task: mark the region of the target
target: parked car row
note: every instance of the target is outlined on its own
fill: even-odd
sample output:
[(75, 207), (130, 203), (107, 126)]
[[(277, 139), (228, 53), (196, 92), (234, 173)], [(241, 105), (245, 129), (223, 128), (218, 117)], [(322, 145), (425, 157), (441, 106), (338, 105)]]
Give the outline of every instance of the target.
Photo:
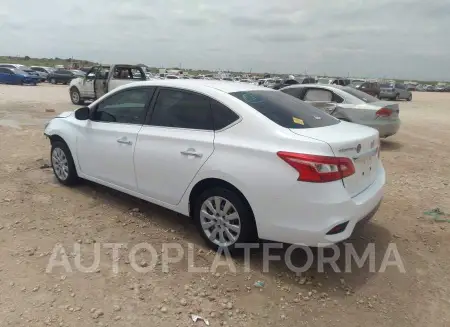
[(417, 85), (415, 88), (416, 91), (423, 92), (450, 92), (450, 85), (444, 84), (439, 84), (435, 85)]
[(72, 79), (86, 75), (82, 70), (73, 70), (59, 69), (41, 66), (27, 66), (19, 64), (0, 64), (0, 83), (11, 84), (30, 84), (35, 85), (40, 82), (48, 82), (54, 84), (69, 84)]
[(36, 85), (40, 82), (41, 78), (36, 74), (31, 74), (25, 71), (16, 68), (0, 67), (0, 83), (5, 84), (31, 85)]
[(377, 129), (381, 138), (385, 138), (396, 134), (400, 127), (399, 111), (399, 107), (398, 103), (383, 101), (368, 94), (358, 90), (350, 86), (311, 84), (294, 85), (283, 88), (280, 91), (306, 102), (327, 113), (341, 120), (355, 123), (371, 127)]

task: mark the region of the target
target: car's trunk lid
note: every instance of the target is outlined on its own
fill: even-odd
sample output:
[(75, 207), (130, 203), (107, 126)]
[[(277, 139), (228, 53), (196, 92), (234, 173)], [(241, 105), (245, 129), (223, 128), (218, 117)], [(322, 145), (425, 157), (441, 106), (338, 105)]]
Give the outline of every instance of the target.
[(400, 110), (399, 105), (398, 103), (395, 103), (387, 101), (379, 101), (375, 102), (367, 103), (375, 109), (375, 116), (377, 111), (383, 108), (384, 108), (388, 109), (392, 111), (392, 114), (389, 116), (377, 116), (374, 118), (379, 119), (398, 119)]
[(324, 127), (304, 129), (290, 129), (293, 133), (323, 141), (329, 145), (336, 157), (346, 157), (352, 159), (356, 172), (352, 175), (343, 179), (343, 183), (346, 189), (352, 197), (356, 196), (370, 186), (376, 180), (376, 174), (379, 162), (378, 154), (379, 140), (379, 134), (377, 130), (365, 126), (344, 122), (338, 124)]

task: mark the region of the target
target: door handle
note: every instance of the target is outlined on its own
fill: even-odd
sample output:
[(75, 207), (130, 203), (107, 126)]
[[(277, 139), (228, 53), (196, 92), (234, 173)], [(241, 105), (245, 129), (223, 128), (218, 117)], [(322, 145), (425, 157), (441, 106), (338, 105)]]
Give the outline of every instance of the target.
[(193, 149), (189, 149), (185, 151), (183, 151), (179, 152), (183, 155), (190, 156), (192, 156), (200, 158), (202, 157), (202, 154), (200, 153), (195, 152), (195, 150)]
[(125, 140), (127, 139), (119, 138), (121, 139), (117, 139), (117, 142), (121, 144), (132, 145), (132, 142), (130, 141)]

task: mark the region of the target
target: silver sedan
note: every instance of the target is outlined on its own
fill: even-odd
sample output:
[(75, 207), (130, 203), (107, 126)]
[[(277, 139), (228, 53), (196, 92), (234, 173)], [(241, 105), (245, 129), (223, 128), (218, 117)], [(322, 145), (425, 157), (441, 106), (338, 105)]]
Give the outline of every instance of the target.
[(400, 127), (399, 108), (398, 103), (386, 101), (382, 101), (372, 96), (348, 86), (309, 84), (302, 84), (300, 85), (292, 85), (279, 90), (283, 92), (298, 98), (313, 105), (318, 108), (323, 110), (335, 117), (342, 120), (368, 126), (377, 129), (381, 138), (385, 138), (396, 134)]

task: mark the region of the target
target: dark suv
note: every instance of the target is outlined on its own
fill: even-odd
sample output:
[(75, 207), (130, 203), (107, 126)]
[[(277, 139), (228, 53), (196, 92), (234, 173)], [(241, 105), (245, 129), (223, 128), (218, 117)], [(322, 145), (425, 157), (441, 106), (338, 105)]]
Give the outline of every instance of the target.
[(378, 98), (380, 97), (380, 84), (377, 82), (373, 82), (365, 81), (367, 82), (353, 84), (353, 87), (359, 90)]

